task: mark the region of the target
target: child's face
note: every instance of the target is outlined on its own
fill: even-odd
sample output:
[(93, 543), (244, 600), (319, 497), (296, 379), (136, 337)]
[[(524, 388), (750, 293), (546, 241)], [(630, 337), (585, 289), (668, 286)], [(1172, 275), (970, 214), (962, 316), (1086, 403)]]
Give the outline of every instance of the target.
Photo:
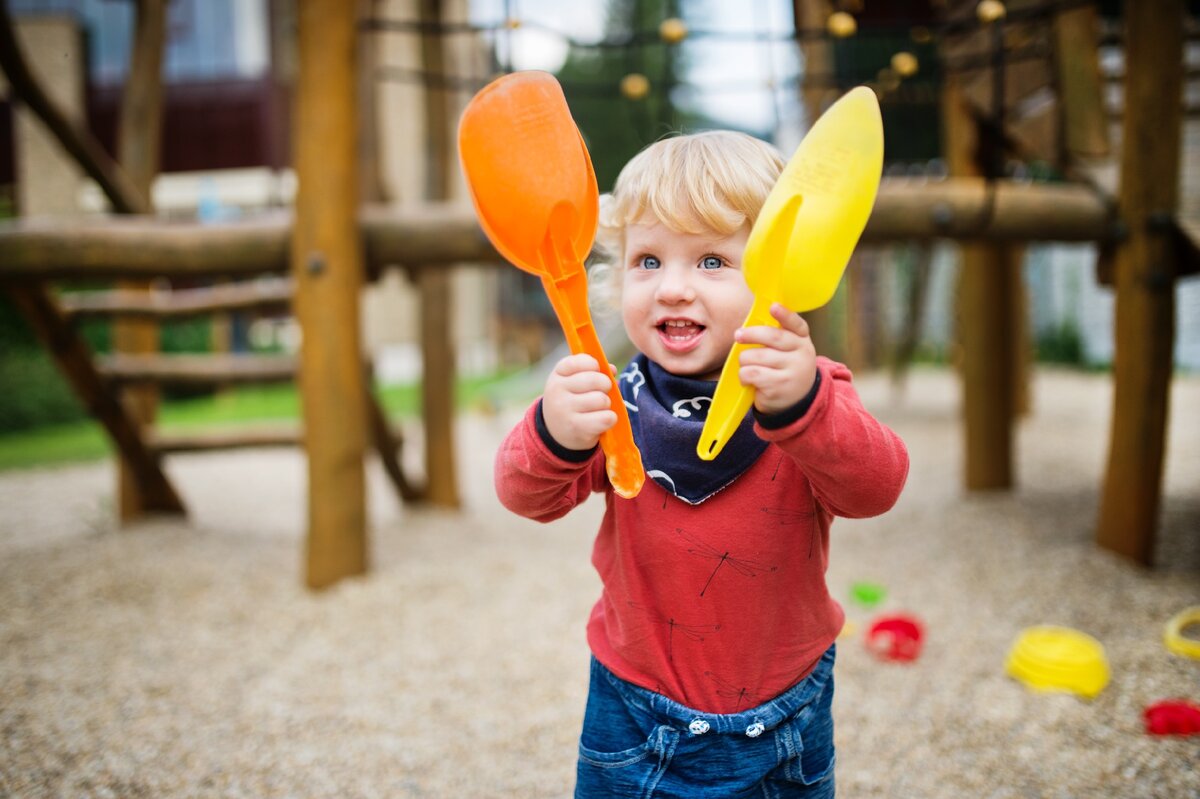
[(625, 229), (621, 302), (623, 322), (628, 335), (637, 349), (671, 373), (703, 379), (716, 379), (732, 346), (734, 333), (741, 325), (753, 304), (753, 296), (746, 284), (741, 270), (742, 254), (750, 232), (747, 224), (731, 235), (679, 233), (651, 219)]

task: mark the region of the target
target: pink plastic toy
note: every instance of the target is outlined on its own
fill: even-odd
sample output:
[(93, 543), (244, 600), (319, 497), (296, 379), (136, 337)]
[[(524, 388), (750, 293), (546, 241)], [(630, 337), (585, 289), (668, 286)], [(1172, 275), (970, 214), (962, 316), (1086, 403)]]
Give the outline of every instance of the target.
[(923, 626), (915, 617), (901, 614), (880, 617), (872, 623), (866, 635), (866, 645), (875, 655), (886, 660), (903, 661), (913, 661), (919, 656), (923, 639)]
[(1177, 735), (1183, 736), (1200, 734), (1200, 707), (1185, 700), (1164, 700), (1148, 706), (1143, 714), (1147, 734), (1160, 736)]

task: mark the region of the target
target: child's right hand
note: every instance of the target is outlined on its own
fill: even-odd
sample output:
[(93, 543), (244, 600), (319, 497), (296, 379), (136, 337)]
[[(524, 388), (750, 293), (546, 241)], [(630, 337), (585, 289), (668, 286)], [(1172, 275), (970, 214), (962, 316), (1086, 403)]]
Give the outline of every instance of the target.
[[(612, 409), (608, 393), (614, 378), (601, 371), (596, 359), (586, 354), (569, 355), (559, 361), (547, 380), (542, 400), (542, 411), (547, 430), (557, 443), (565, 448), (575, 450), (589, 450), (597, 445), (601, 434), (613, 427), (617, 421), (617, 414)], [(609, 369), (615, 371), (610, 363)]]

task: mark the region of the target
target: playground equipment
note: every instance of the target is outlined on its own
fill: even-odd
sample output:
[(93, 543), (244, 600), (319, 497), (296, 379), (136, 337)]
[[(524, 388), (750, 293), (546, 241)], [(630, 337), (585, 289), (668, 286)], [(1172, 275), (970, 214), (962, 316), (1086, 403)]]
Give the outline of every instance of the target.
[[(459, 128), (459, 152), (481, 227), (495, 246), (514, 265), (540, 278), (573, 353), (591, 354), (602, 370), (609, 364), (591, 320), (584, 262), (593, 245), (598, 220), (599, 196), (591, 160), (556, 78), (546, 72), (517, 72), (494, 81), (477, 94), (464, 111)], [(645, 476), (625, 407), (614, 379), (608, 393), (618, 424), (600, 436), (610, 482), (620, 497), (632, 498), (640, 492)]]
[[(1114, 406), (1109, 463), (1099, 501), (1096, 542), (1146, 565), (1152, 561), (1160, 495), (1174, 319), (1174, 284), (1200, 265), (1200, 225), (1178, 198), (1184, 5), (1124, 4), (1124, 30), (1115, 36), (1124, 49), (1122, 132), (1118, 181), (1097, 180), (1084, 159), (1105, 157), (1108, 120), (1097, 54), (1097, 11), (1086, 4), (1035, 4), (983, 28), (973, 19), (974, 3), (950, 2), (944, 17), (946, 56), (958, 50), (1000, 54), (994, 62), (947, 74), (942, 106), (950, 179), (932, 183), (885, 178), (863, 235), (864, 242), (951, 239), (963, 242), (962, 333), (965, 449), (964, 483), (971, 489), (1011, 487), (1015, 374), (1012, 323), (1019, 316), (1013, 248), (1031, 241), (1088, 241), (1101, 247), (1101, 280), (1115, 286), (1117, 308)], [(222, 383), (235, 368), (245, 378), (282, 379), (283, 365), (269, 374), (217, 359), (184, 371), (169, 355), (144, 355), (117, 364), (93, 358), (71, 325), (71, 311), (46, 286), (57, 279), (235, 278), (290, 273), (287, 301), (297, 309), (305, 339), (337, 342), (329, 357), (298, 363), (305, 395), (329, 386), (336, 413), (306, 421), (304, 435), (311, 472), (310, 537), (328, 542), (310, 549), (310, 584), (326, 584), (362, 566), (360, 475), (345, 465), (361, 461), (364, 425), (381, 431), (376, 446), (395, 457), (395, 442), (360, 383), (358, 353), (343, 332), (354, 328), (361, 278), (398, 265), (424, 281), (443, 277), (451, 264), (501, 262), (469, 211), (444, 203), (400, 211), (358, 205), (348, 126), (338, 126), (332, 139), (297, 115), (297, 151), (301, 193), (294, 216), (208, 226), (152, 219), (118, 170), (94, 168), (100, 156), (51, 102), (36, 102), (36, 82), (13, 64), (20, 58), (4, 12), (0, 58), (15, 96), (34, 112), (98, 182), (123, 219), (18, 220), (0, 225), (0, 283), (23, 310), (83, 401), (104, 425), (147, 501), (142, 510), (183, 512), (182, 504), (161, 467), (162, 442), (153, 440), (118, 398), (122, 384), (179, 379), (183, 373)], [(297, 84), (297, 108), (354, 116), (346, 100), (356, 95), (353, 8), (330, 0), (301, 0), (299, 61), (302, 78)], [(1054, 114), (1068, 157), (1062, 163), (1066, 184), (1024, 184), (1006, 179), (996, 154), (1027, 140), (1029, 120), (1014, 118), (1017, 105)], [(427, 459), (451, 453), (451, 402), (425, 402)], [(1053, 58), (1004, 65), (1003, 49), (986, 45), (1019, 35), (1054, 37)], [(423, 330), (428, 370), (423, 384), (444, 400), (451, 396), (452, 364), (433, 347), (445, 337)], [(113, 294), (100, 302), (113, 314), (170, 314), (193, 300), (219, 307), (200, 297), (176, 297), (154, 307)], [(428, 495), (454, 496), (452, 468), (428, 469)], [(797, 29), (823, 29), (818, 2), (796, 2)], [(824, 42), (810, 37), (801, 43), (811, 66)], [(822, 88), (804, 86), (802, 92), (819, 113)], [(1055, 103), (1019, 104), (1037, 93), (1053, 95)], [(437, 19), (421, 28), (438, 39)], [(427, 94), (444, 96), (445, 82)], [(354, 422), (349, 436), (338, 420)]]
[(1109, 682), (1109, 669), (1103, 646), (1094, 638), (1082, 632), (1066, 627), (1047, 625), (1025, 629), (1018, 637), (1011, 648), (1005, 663), (1005, 672), (1035, 690), (1072, 692), (1088, 699), (1095, 698)]

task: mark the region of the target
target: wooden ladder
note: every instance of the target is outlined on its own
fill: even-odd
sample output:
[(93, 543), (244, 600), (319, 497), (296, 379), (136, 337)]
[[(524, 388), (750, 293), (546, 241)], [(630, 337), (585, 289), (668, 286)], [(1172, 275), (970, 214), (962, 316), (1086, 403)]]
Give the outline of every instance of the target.
[[(94, 355), (76, 330), (80, 320), (99, 317), (148, 319), (161, 322), (234, 311), (279, 311), (289, 309), (293, 293), (290, 279), (279, 278), (268, 281), (253, 280), (176, 290), (75, 292), (56, 297), (41, 283), (8, 285), (8, 292), (91, 415), (103, 426), (135, 479), (146, 512), (185, 514), (182, 500), (161, 467), (164, 454), (272, 446), (304, 446), (302, 425), (262, 425), (191, 434), (163, 434), (153, 427), (140, 425), (119, 398), (122, 387), (139, 384), (190, 386), (261, 384), (294, 381), (298, 364), (292, 355), (214, 354)], [(368, 390), (367, 409), (372, 444), (401, 500), (416, 503), (426, 498), (426, 486), (409, 478), (399, 462), (404, 438), (390, 423), (378, 398)]]

